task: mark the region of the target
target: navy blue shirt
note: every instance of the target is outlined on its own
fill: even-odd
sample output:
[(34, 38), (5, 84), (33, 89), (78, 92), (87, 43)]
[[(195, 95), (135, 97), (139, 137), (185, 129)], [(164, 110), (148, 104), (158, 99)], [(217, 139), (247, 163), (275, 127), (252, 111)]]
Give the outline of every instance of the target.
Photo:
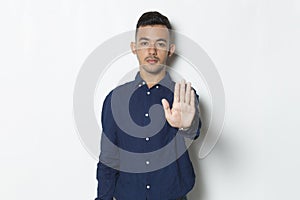
[(104, 100), (101, 119), (103, 132), (101, 138), (101, 151), (97, 168), (98, 194), (96, 200), (112, 200), (114, 196), (118, 200), (174, 200), (184, 196), (193, 188), (195, 181), (195, 176), (192, 164), (189, 157), (184, 138), (196, 139), (200, 133), (201, 123), (199, 115), (198, 102), (198, 95), (196, 95), (196, 113), (191, 127), (187, 130), (180, 130), (172, 126), (165, 120), (163, 108), (161, 102), (163, 98), (167, 99), (171, 107), (172, 106), (174, 93), (173, 94), (175, 84), (167, 72), (165, 76), (159, 83), (149, 88), (138, 72), (134, 80), (119, 86), (110, 92)]

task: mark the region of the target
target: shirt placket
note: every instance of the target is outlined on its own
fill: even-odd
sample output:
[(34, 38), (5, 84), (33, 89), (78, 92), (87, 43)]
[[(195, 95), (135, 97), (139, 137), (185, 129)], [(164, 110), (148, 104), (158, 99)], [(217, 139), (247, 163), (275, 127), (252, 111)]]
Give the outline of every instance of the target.
[[(149, 98), (151, 94), (151, 92), (144, 81), (142, 83), (143, 87), (143, 91), (142, 98), (144, 102), (144, 106), (142, 112), (144, 112), (144, 123), (142, 124), (147, 125), (149, 122), (149, 110), (151, 103), (151, 99)], [(145, 187), (146, 199), (149, 199), (149, 197), (151, 190), (151, 183), (150, 178), (148, 173), (146, 173), (145, 176)], [(148, 152), (149, 151), (149, 147), (148, 146), (150, 141), (150, 137), (146, 136), (143, 140), (144, 152)], [(143, 162), (145, 162), (142, 164), (146, 165), (146, 167), (150, 165), (150, 160), (146, 156)]]
[[(148, 115), (145, 115), (146, 118), (145, 123), (149, 122), (148, 120), (149, 115), (149, 113), (148, 113), (151, 106), (154, 102), (152, 101), (155, 101), (155, 97), (152, 96), (158, 93), (157, 92), (156, 90), (159, 89), (159, 85), (156, 85), (151, 88), (145, 87), (145, 104), (144, 104), (146, 112)], [(150, 177), (149, 173), (146, 173), (146, 189), (146, 199), (151, 199), (151, 194), (150, 196), (151, 190), (151, 184), (153, 184), (151, 180), (151, 175)], [(151, 139), (151, 137), (147, 137), (146, 136), (144, 145), (145, 149), (144, 150), (148, 153), (151, 148), (152, 147), (149, 147)], [(152, 164), (150, 159), (149, 158), (145, 158), (145, 163), (146, 167), (151, 165)]]

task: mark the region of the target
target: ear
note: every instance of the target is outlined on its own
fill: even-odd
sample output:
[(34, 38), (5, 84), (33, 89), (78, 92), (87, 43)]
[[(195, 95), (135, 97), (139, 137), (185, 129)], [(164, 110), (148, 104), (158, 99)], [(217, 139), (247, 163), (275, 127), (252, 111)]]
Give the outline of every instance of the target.
[(134, 54), (138, 53), (136, 51), (136, 43), (135, 42), (131, 42), (130, 46), (131, 48), (132, 53)]
[(175, 44), (170, 44), (168, 55), (170, 57), (174, 54), (175, 50)]

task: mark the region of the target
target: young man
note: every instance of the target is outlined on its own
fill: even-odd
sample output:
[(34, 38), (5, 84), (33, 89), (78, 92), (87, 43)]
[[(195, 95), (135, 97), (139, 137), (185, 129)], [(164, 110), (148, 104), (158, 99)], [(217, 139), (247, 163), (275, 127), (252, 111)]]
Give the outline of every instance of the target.
[(116, 88), (108, 94), (103, 104), (101, 121), (103, 129), (101, 140), (101, 152), (97, 169), (98, 189), (98, 196), (95, 200), (110, 200), (114, 197), (118, 200), (186, 200), (186, 194), (193, 188), (195, 181), (195, 176), (188, 152), (185, 145), (184, 138), (196, 139), (200, 133), (201, 121), (200, 121), (197, 96), (192, 88), (191, 83), (187, 83), (183, 80), (175, 84), (166, 70), (167, 59), (172, 56), (175, 50), (175, 45), (170, 40), (172, 28), (167, 17), (157, 12), (146, 12), (140, 18), (136, 27), (136, 39), (131, 44), (132, 52), (137, 56), (139, 64), (139, 71), (134, 80)]

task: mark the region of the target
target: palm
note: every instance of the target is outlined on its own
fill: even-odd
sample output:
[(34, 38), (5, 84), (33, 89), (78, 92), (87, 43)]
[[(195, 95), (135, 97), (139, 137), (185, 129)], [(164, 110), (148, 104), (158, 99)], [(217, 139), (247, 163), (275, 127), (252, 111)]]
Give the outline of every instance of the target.
[(195, 94), (193, 90), (191, 88), (191, 84), (189, 83), (185, 84), (185, 83), (184, 79), (180, 84), (176, 82), (174, 93), (174, 99), (173, 104), (171, 110), (169, 104), (166, 99), (163, 99), (162, 102), (165, 112), (165, 115), (166, 119), (171, 126), (179, 128), (185, 128), (190, 127), (195, 114)]

